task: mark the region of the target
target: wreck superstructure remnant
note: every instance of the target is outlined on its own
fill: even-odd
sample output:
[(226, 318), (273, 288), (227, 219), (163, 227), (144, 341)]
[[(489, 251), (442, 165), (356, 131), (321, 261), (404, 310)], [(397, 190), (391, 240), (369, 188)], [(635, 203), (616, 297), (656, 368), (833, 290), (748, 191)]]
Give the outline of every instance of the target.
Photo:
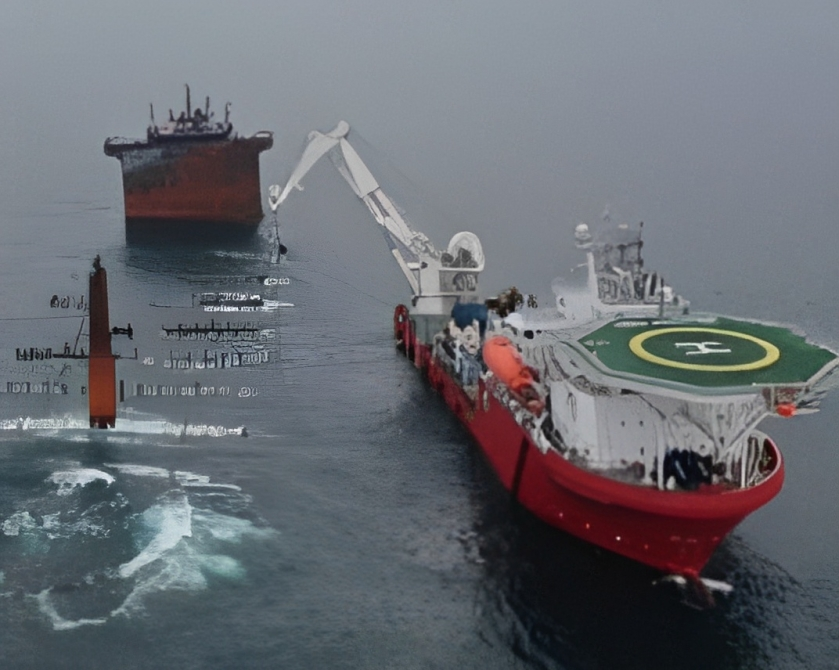
[(792, 330), (773, 324), (690, 312), (690, 303), (672, 290), (658, 273), (643, 268), (641, 230), (618, 225), (593, 236), (586, 224), (576, 226), (576, 245), (586, 254), (588, 285), (570, 292), (555, 284), (556, 304), (541, 310), (514, 288), (482, 303), (477, 294), (478, 276), (485, 263), (479, 240), (473, 233), (458, 233), (442, 254), (407, 223), (347, 141), (349, 127), (343, 122), (331, 133), (314, 132), (284, 191), (271, 202), (280, 204), (322, 154), (326, 153), (387, 233), (388, 242), (413, 291), (411, 306), (397, 305), (393, 321), (396, 342), (477, 441), (502, 483), (522, 505), (546, 522), (601, 547), (700, 585), (699, 573), (723, 538), (746, 516), (771, 500), (781, 489), (785, 471), (779, 447), (757, 425), (769, 415), (786, 417), (815, 409), (839, 365), (837, 353), (810, 343)]
[(203, 110), (199, 107), (192, 109), (189, 91), (187, 86), (186, 110), (176, 118), (170, 109), (167, 123), (155, 123), (153, 106), (146, 140), (112, 137), (105, 140), (104, 151), (121, 162), (126, 221), (143, 220), (167, 220), (239, 224), (245, 226), (256, 226), (263, 218), (260, 185), (259, 154), (273, 146), (272, 132), (261, 131), (250, 137), (238, 137), (229, 119), (230, 104), (226, 104), (224, 121), (215, 121), (208, 97)]

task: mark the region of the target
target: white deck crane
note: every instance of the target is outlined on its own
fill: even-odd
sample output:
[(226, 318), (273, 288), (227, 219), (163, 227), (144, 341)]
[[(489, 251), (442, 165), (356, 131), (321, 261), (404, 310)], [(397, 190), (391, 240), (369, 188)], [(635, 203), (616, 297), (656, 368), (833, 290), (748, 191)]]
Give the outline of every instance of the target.
[(346, 139), (351, 127), (343, 120), (329, 133), (314, 131), (309, 134), (308, 142), (298, 163), (282, 191), (276, 185), (269, 189), (269, 203), (274, 214), (293, 189), (302, 190), (301, 180), (321, 157), (328, 153), (333, 163), (358, 197), (365, 203), (377, 222), (385, 229), (389, 246), (407, 279), (413, 292), (413, 312), (419, 314), (447, 314), (455, 302), (474, 302), (478, 300), (478, 277), (484, 266), (484, 256), (478, 236), (470, 232), (459, 232), (452, 237), (446, 251), (438, 251), (423, 233), (413, 230), (389, 197), (384, 192), (363, 161)]

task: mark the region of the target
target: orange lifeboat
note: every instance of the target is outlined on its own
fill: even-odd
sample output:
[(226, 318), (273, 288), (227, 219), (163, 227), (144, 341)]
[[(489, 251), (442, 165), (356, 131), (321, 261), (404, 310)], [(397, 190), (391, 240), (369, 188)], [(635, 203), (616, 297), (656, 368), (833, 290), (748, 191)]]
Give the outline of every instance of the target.
[(484, 344), (482, 350), (483, 359), (487, 366), (500, 381), (508, 387), (515, 399), (538, 417), (544, 409), (545, 403), (534, 386), (539, 377), (538, 372), (524, 362), (519, 352), (515, 346), (506, 336), (496, 336), (487, 340)]

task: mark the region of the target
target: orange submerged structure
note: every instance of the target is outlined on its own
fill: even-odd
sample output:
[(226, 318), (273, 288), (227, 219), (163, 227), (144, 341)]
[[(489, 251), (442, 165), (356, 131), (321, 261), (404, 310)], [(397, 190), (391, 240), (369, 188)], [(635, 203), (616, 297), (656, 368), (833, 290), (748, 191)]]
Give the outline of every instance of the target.
[(90, 426), (101, 428), (114, 427), (116, 418), (116, 390), (115, 359), (111, 347), (111, 331), (109, 325), (107, 278), (106, 270), (100, 266), (98, 256), (89, 280), (90, 325), (90, 342), (88, 387)]

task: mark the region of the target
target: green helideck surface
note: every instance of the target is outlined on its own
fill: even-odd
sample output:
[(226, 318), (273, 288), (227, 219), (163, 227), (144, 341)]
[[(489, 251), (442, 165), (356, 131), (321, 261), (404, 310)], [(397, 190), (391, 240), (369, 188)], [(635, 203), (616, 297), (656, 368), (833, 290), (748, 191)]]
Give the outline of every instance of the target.
[(681, 383), (701, 387), (738, 387), (755, 385), (800, 385), (806, 382), (838, 357), (833, 352), (806, 342), (804, 338), (783, 327), (720, 317), (711, 320), (617, 319), (579, 339), (579, 343), (605, 366), (617, 373), (628, 373), (658, 380)]

